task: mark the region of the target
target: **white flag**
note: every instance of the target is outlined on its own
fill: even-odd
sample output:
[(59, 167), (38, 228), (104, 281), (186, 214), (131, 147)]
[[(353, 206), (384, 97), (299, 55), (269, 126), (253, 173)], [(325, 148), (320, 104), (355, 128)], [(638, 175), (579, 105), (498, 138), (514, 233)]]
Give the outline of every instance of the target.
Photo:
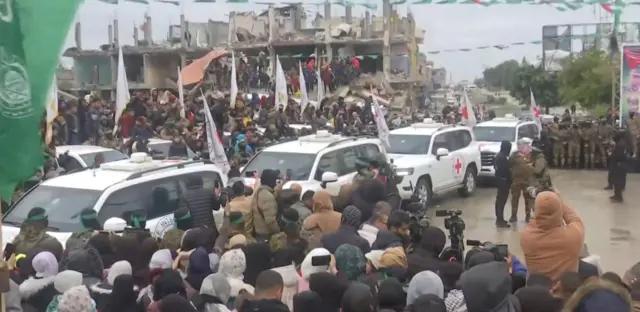
[(178, 89), (179, 93), (180, 109), (180, 116), (181, 118), (185, 118), (185, 112), (184, 93), (183, 82), (181, 73), (181, 69), (178, 65), (177, 69), (178, 75)]
[(316, 72), (317, 86), (317, 101), (315, 105), (315, 109), (319, 109), (321, 103), (324, 97), (324, 92), (325, 86), (324, 88), (324, 83), (321, 76), (321, 69), (318, 63), (318, 68)]
[(117, 72), (116, 95), (116, 102), (115, 121), (116, 125), (113, 130), (113, 134), (115, 135), (119, 124), (120, 118), (128, 103), (130, 99), (130, 96), (124, 63), (123, 58), (123, 54), (121, 46), (119, 48), (118, 65)]
[(276, 81), (275, 94), (276, 92), (275, 104), (276, 110), (282, 105), (284, 111), (288, 104), (288, 99), (287, 84), (286, 77), (283, 70), (278, 56), (277, 55), (276, 70)]
[(531, 89), (530, 90), (530, 97), (531, 99), (530, 110), (532, 117), (536, 123), (538, 127), (538, 135), (539, 137), (542, 127), (540, 117), (540, 112), (539, 108), (536, 103), (534, 95)]
[(212, 118), (211, 113), (208, 106), (206, 98), (201, 89), (201, 92), (204, 104), (204, 110), (205, 116), (207, 141), (209, 154), (209, 159), (225, 173), (225, 174), (229, 172), (230, 166), (226, 155), (223, 147), (222, 140), (217, 131), (215, 123)]
[(301, 110), (301, 114), (304, 114), (306, 107), (309, 102), (307, 91), (305, 78), (304, 75), (302, 63), (300, 61), (299, 66), (299, 80), (301, 97), (300, 102)]
[(236, 99), (238, 91), (237, 80), (236, 65), (235, 56), (233, 52), (232, 53), (232, 63), (231, 74), (230, 95), (230, 108), (235, 108), (236, 103)]
[(387, 148), (390, 148), (389, 137), (390, 132), (385, 119), (384, 115), (376, 98), (373, 92), (373, 89), (371, 89), (371, 92), (373, 100), (372, 106), (374, 110), (374, 120), (375, 120), (378, 132), (378, 138), (383, 142), (384, 142)]
[(49, 97), (47, 98), (46, 113), (46, 117), (47, 123), (52, 123), (58, 115), (58, 99), (57, 80), (54, 74), (53, 84), (52, 82)]
[(461, 106), (460, 108), (460, 112), (462, 116), (462, 120), (464, 121), (466, 126), (470, 127), (474, 127), (475, 126), (477, 122), (473, 108), (473, 106), (468, 96), (466, 89), (462, 92), (464, 92), (464, 102)]

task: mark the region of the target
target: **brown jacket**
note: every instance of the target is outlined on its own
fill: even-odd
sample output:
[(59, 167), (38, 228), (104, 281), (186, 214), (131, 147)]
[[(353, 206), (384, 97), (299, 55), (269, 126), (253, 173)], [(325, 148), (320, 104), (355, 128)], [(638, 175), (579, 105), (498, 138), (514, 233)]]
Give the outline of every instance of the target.
[(253, 236), (254, 227), (253, 223), (252, 206), (252, 197), (242, 196), (233, 198), (228, 204), (229, 206), (229, 212), (241, 212), (243, 216), (244, 227), (244, 231), (241, 233), (237, 233), (233, 232), (229, 234), (232, 236), (238, 234), (242, 234), (246, 236), (246, 237)]
[(514, 152), (509, 159), (509, 164), (511, 169), (512, 177), (512, 183), (517, 184), (528, 184), (531, 180), (532, 175), (533, 177), (533, 168), (530, 164), (528, 159), (519, 152)]
[(341, 213), (334, 211), (330, 194), (325, 191), (320, 191), (315, 194), (313, 198), (314, 203), (313, 214), (306, 218), (303, 223), (301, 236), (309, 242), (309, 250), (321, 246), (320, 241), (323, 235), (336, 232), (340, 226), (341, 220)]
[(255, 192), (253, 196), (251, 208), (252, 210), (252, 222), (256, 236), (262, 236), (269, 237), (274, 234), (280, 232), (280, 229), (277, 222), (277, 206), (275, 190), (270, 187), (262, 184)]
[(582, 248), (584, 244), (584, 224), (573, 208), (565, 203), (555, 192), (543, 192), (537, 195), (535, 203), (535, 216), (521, 234), (520, 239), (521, 247), (529, 274), (540, 273), (550, 277), (556, 286), (563, 272), (577, 272)]

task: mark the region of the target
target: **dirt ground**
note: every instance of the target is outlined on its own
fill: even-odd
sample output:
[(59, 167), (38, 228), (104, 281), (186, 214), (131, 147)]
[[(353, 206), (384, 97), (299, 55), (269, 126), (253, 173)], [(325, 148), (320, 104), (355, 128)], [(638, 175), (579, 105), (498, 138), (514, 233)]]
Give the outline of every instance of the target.
[[(564, 200), (576, 208), (586, 227), (586, 241), (590, 253), (600, 255), (603, 270), (622, 274), (632, 265), (640, 260), (640, 193), (640, 174), (628, 174), (624, 204), (614, 204), (609, 201), (612, 191), (603, 190), (607, 177), (606, 171), (553, 170), (552, 175), (554, 186), (558, 188)], [(429, 209), (432, 223), (444, 229), (443, 218), (434, 217), (434, 211), (442, 209), (462, 209), (462, 216), (466, 224), (465, 239), (473, 239), (508, 244), (510, 251), (519, 257), (522, 256), (519, 240), (520, 231), (526, 226), (524, 219), (524, 203), (522, 198), (519, 207), (519, 222), (510, 229), (497, 229), (494, 224), (495, 220), (494, 206), (496, 190), (488, 184), (482, 184), (471, 198), (461, 198), (455, 192), (438, 199)], [(505, 209), (505, 218), (509, 218), (511, 213), (510, 198)]]

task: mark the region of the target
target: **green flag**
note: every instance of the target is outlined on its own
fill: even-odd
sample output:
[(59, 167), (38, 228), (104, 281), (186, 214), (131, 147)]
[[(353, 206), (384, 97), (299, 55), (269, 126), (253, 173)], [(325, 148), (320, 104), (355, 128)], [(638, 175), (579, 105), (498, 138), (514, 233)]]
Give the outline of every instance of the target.
[(2, 32), (0, 39), (0, 145), (4, 147), (0, 157), (0, 198), (7, 199), (12, 196), (15, 185), (33, 175), (43, 163), (42, 138), (39, 131), (54, 72), (57, 67), (62, 46), (81, 0), (45, 1), (1, 0), (0, 5), (0, 28)]

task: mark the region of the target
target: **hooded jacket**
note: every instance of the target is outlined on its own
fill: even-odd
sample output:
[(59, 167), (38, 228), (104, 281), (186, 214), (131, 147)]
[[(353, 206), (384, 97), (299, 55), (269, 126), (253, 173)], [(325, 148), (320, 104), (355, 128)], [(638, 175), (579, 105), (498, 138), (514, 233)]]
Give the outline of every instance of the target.
[(294, 296), (298, 293), (298, 283), (299, 277), (294, 264), (291, 265), (274, 268), (271, 270), (278, 272), (281, 276), (283, 280), (284, 287), (281, 301), (287, 305), (290, 310), (293, 310), (293, 300)]
[(584, 244), (584, 224), (575, 212), (574, 208), (564, 203), (558, 195), (552, 192), (543, 192), (537, 195), (535, 203), (535, 216), (523, 231), (520, 237), (521, 246), (529, 274), (540, 273), (550, 277), (556, 285), (564, 272), (577, 272), (582, 248)]
[(508, 141), (502, 141), (499, 153), (495, 156), (494, 161), (495, 177), (505, 181), (509, 183), (511, 182), (511, 170), (509, 164), (508, 158), (511, 152), (512, 144)]
[(192, 301), (198, 310), (204, 312), (230, 312), (230, 311), (225, 304), (229, 301), (231, 288), (225, 277), (221, 274), (217, 273), (218, 274), (212, 274), (208, 276), (203, 280), (199, 295), (195, 296)]
[(321, 239), (324, 235), (336, 232), (340, 225), (341, 213), (334, 211), (331, 196), (327, 191), (319, 191), (313, 195), (313, 213), (304, 220), (301, 233), (301, 237), (302, 237), (309, 242), (309, 247), (314, 248), (321, 247)]
[[(103, 311), (112, 293), (113, 289), (114, 282), (117, 277), (121, 275), (132, 275), (132, 268), (130, 264), (126, 261), (119, 261), (114, 263), (108, 272), (106, 281), (97, 284), (90, 287), (89, 286), (89, 290), (93, 299), (95, 300), (98, 311)], [(134, 290), (137, 291), (137, 288)]]
[(565, 303), (563, 311), (570, 312), (594, 312), (598, 311), (617, 312), (628, 312), (632, 310), (632, 302), (631, 297), (628, 291), (622, 287), (606, 280), (598, 278), (588, 282), (579, 288)]
[(511, 280), (506, 263), (494, 261), (475, 266), (462, 274), (459, 282), (461, 286), (468, 312), (518, 312), (519, 304), (515, 297), (511, 295)]
[(54, 282), (55, 276), (45, 277), (41, 278), (31, 277), (22, 283), (19, 287), (20, 296), (23, 303), (22, 308), (24, 312), (38, 311), (36, 312), (46, 311), (47, 306), (57, 293), (54, 287)]
[(93, 248), (87, 247), (88, 248), (75, 250), (69, 253), (65, 259), (64, 258), (60, 264), (60, 271), (69, 270), (77, 271), (83, 275), (83, 285), (89, 287), (98, 283), (102, 280), (104, 267), (103, 268), (103, 263), (97, 251)]
[(441, 266), (441, 262), (439, 256), (443, 249), (446, 243), (446, 235), (440, 228), (434, 227), (428, 227), (423, 231), (420, 243), (413, 248), (407, 255), (408, 269), (408, 277), (411, 278), (420, 272), (427, 270), (438, 272)]

